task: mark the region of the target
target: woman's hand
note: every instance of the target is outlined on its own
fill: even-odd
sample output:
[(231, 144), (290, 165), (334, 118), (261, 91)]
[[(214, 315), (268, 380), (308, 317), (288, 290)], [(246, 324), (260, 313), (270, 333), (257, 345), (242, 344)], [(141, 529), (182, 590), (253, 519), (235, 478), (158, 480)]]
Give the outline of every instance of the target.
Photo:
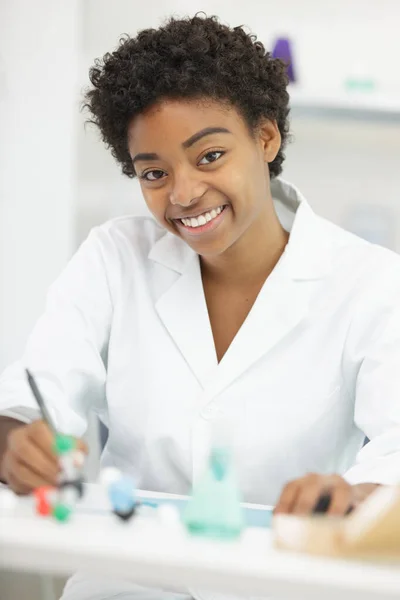
[[(54, 437), (44, 420), (39, 420), (30, 424), (17, 427), (8, 434), (0, 472), (11, 489), (17, 494), (27, 494), (41, 486), (56, 486), (58, 482), (58, 476), (60, 469), (58, 458), (53, 449)], [(87, 454), (87, 446), (82, 440), (78, 440), (77, 448)]]
[(350, 485), (340, 475), (330, 475), (308, 474), (306, 476), (290, 482), (285, 486), (278, 502), (274, 510), (274, 514), (284, 514), (307, 515), (311, 514), (315, 508), (320, 497), (325, 495), (329, 495), (330, 501), (328, 508), (325, 514), (333, 516), (340, 516), (344, 515), (359, 504), (378, 487), (378, 484), (366, 483), (354, 485)]

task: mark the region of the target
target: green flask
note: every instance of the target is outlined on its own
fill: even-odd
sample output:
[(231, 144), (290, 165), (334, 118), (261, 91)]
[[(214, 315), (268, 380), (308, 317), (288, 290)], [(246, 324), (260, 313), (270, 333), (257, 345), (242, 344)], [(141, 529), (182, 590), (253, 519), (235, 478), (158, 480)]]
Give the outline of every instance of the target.
[(211, 450), (205, 472), (193, 489), (193, 494), (185, 511), (183, 519), (187, 529), (192, 535), (228, 540), (237, 538), (242, 532), (244, 525), (244, 521), (233, 462), (232, 453), (227, 446), (214, 445)]

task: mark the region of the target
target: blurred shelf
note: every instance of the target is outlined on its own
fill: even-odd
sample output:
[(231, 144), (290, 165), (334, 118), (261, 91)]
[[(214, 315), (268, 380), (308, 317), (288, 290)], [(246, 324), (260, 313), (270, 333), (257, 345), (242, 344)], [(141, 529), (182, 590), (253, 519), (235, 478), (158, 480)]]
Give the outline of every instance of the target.
[(400, 122), (400, 96), (396, 97), (391, 97), (373, 92), (351, 92), (338, 95), (310, 95), (296, 89), (289, 89), (290, 97), (290, 103), (292, 112), (295, 116), (300, 115), (311, 116), (332, 117), (386, 121), (393, 121)]

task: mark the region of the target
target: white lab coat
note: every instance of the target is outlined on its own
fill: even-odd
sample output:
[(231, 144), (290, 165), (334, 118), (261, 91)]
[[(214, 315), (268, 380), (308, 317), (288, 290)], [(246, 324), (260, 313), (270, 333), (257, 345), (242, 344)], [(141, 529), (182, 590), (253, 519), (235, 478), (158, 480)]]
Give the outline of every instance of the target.
[[(49, 292), (46, 311), (34, 329), (21, 362), (10, 367), (0, 380), (0, 411), (22, 419), (34, 416), (35, 407), (21, 369), (24, 364), (34, 372), (59, 429), (81, 437), (86, 427), (88, 410), (93, 408), (110, 430), (102, 461), (134, 475), (140, 488), (187, 494), (203, 465), (210, 433), (216, 421), (228, 422), (234, 442), (237, 468), (243, 501), (274, 504), (285, 482), (309, 472), (341, 473), (351, 482), (397, 482), (400, 472), (400, 256), (360, 239), (315, 215), (297, 189), (277, 179), (271, 186), (278, 215), (290, 236), (285, 252), (264, 285), (246, 321), (218, 365), (202, 285), (198, 256), (180, 239), (165, 231), (150, 218), (122, 217), (93, 230)], [(108, 596), (70, 595), (83, 600)], [(372, 440), (362, 449), (365, 436)]]

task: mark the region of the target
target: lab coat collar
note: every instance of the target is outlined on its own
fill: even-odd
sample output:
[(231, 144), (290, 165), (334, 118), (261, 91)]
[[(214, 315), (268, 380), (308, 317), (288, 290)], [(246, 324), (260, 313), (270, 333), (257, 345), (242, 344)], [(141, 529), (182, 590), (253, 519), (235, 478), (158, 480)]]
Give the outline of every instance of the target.
[(308, 202), (295, 186), (281, 179), (274, 179), (271, 184), (271, 190), (277, 215), (284, 229), (290, 233), (288, 244), (285, 250), (286, 260), (286, 266), (293, 280), (313, 280), (322, 278), (330, 269), (333, 256), (333, 248), (332, 237), (328, 235), (322, 219), (314, 213)]
[[(306, 200), (296, 187), (281, 179), (274, 179), (271, 183), (271, 190), (278, 217), (284, 229), (290, 233), (289, 241), (285, 250), (285, 262), (291, 276), (295, 280), (319, 279), (326, 273), (329, 268), (331, 253), (331, 239), (327, 237), (319, 217), (314, 213)], [(195, 254), (191, 248), (182, 240), (167, 231), (152, 247), (149, 254), (150, 259), (181, 274), (185, 272), (187, 265), (192, 261)]]
[(290, 240), (280, 261), (264, 285), (246, 320), (218, 366), (210, 322), (201, 278), (200, 263), (197, 256), (183, 241), (169, 233), (165, 234), (153, 247), (149, 255), (151, 259), (180, 274), (175, 281), (158, 299), (155, 307), (163, 323), (202, 387), (207, 390), (210, 397), (219, 393), (294, 329), (308, 313), (310, 300), (329, 262), (324, 248), (329, 244), (325, 239), (323, 226), (306, 202), (293, 186), (280, 181), (273, 184), (273, 195), (279, 217), (284, 227), (291, 231)]

